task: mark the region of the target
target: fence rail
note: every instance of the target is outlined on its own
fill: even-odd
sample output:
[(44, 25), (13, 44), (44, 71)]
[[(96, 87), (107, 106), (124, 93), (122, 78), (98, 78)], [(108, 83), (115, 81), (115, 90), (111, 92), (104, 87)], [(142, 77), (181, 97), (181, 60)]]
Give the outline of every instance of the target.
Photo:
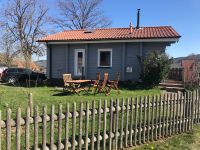
[(44, 149), (59, 149), (57, 150), (66, 149), (64, 150), (73, 149), (71, 150), (79, 149), (92, 150), (96, 149), (98, 150), (102, 149), (109, 150), (115, 149), (116, 150), (136, 146), (134, 145), (142, 144), (163, 138), (171, 136), (174, 134), (185, 132), (193, 128), (193, 125), (200, 122), (200, 104), (199, 91), (189, 92), (182, 94), (168, 94), (163, 96), (145, 97), (139, 97), (120, 100), (118, 99), (114, 101), (113, 100), (107, 101), (98, 101), (98, 108), (95, 107), (95, 101), (92, 102), (92, 106), (90, 107), (88, 102), (85, 104), (81, 103), (79, 108), (77, 107), (75, 102), (72, 106), (72, 111), (70, 111), (70, 106), (68, 103), (64, 108), (60, 103), (57, 114), (55, 111), (54, 104), (50, 109), (51, 114), (47, 115), (47, 107), (44, 106), (41, 114), (39, 113), (37, 105), (34, 108), (34, 113), (32, 117), (30, 114), (30, 108), (27, 108), (26, 115), (23, 119), (21, 115), (21, 109), (17, 108), (16, 118), (12, 119), (11, 116), (11, 109), (7, 109), (6, 116), (6, 120), (1, 120), (1, 114), (0, 117), (0, 149), (8, 149), (6, 150), (15, 149), (19, 150), (22, 149)]

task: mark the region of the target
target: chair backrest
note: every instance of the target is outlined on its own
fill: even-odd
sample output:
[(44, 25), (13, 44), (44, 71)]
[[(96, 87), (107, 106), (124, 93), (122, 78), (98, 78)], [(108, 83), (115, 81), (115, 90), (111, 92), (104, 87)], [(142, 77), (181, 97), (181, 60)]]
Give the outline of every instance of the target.
[(94, 85), (97, 85), (99, 83), (100, 79), (100, 73), (96, 73), (96, 79), (94, 83)]
[(67, 81), (71, 81), (72, 79), (71, 74), (63, 74), (63, 80), (65, 84)]
[(120, 79), (120, 73), (118, 71), (115, 82), (118, 83)]
[(108, 73), (104, 73), (104, 78), (102, 83), (102, 87), (103, 89), (106, 85), (108, 80)]

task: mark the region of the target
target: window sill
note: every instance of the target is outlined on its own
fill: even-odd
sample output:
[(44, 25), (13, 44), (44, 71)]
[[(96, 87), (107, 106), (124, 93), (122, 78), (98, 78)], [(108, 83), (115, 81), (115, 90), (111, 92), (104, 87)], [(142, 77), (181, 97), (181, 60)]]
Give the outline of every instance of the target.
[(97, 68), (108, 68), (108, 69), (113, 67), (110, 66), (101, 66)]

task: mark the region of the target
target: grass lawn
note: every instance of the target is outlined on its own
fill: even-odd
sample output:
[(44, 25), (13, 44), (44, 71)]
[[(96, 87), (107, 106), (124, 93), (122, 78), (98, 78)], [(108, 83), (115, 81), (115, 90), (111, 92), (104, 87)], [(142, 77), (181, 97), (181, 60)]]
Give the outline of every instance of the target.
[(200, 148), (200, 125), (195, 125), (193, 130), (189, 131), (189, 132), (178, 135), (175, 135), (165, 140), (160, 140), (156, 142), (148, 144), (138, 147), (132, 150), (199, 150)]
[[(160, 94), (160, 90), (158, 88), (148, 89), (131, 89), (130, 87), (122, 88), (121, 87), (120, 94), (119, 93), (118, 95), (116, 91), (111, 91), (111, 93), (109, 96), (105, 96), (103, 93), (94, 95), (90, 94), (86, 95), (83, 93), (79, 96), (75, 94), (71, 94), (66, 92), (65, 93), (61, 90), (58, 90), (54, 87), (38, 87), (34, 88), (31, 88), (30, 91), (33, 95), (33, 101), (34, 105), (38, 105), (40, 109), (40, 111), (43, 105), (47, 105), (48, 111), (53, 103), (57, 109), (58, 104), (62, 103), (64, 107), (66, 103), (67, 103), (71, 104), (75, 102), (77, 103), (77, 106), (79, 106), (78, 103), (88, 101), (91, 103), (94, 100), (102, 100), (106, 99), (108, 100), (112, 98), (114, 99), (118, 98), (120, 99), (125, 98), (129, 98), (137, 96), (157, 95)], [(2, 111), (2, 115), (3, 119), (5, 117), (5, 113), (3, 113), (8, 107), (12, 109), (12, 113), (16, 111), (16, 108), (21, 107), (22, 111), (22, 115), (24, 115), (26, 107), (27, 107), (28, 94), (29, 90), (28, 88), (21, 87), (17, 87), (4, 85), (0, 85), (0, 110)]]

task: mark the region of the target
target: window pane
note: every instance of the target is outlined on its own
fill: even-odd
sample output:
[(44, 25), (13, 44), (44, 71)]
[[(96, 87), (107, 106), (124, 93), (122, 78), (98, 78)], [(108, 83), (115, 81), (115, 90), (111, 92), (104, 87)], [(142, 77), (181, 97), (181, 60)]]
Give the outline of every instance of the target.
[(100, 66), (111, 66), (110, 62), (111, 58), (111, 52), (109, 51), (103, 51), (105, 52), (100, 52)]

